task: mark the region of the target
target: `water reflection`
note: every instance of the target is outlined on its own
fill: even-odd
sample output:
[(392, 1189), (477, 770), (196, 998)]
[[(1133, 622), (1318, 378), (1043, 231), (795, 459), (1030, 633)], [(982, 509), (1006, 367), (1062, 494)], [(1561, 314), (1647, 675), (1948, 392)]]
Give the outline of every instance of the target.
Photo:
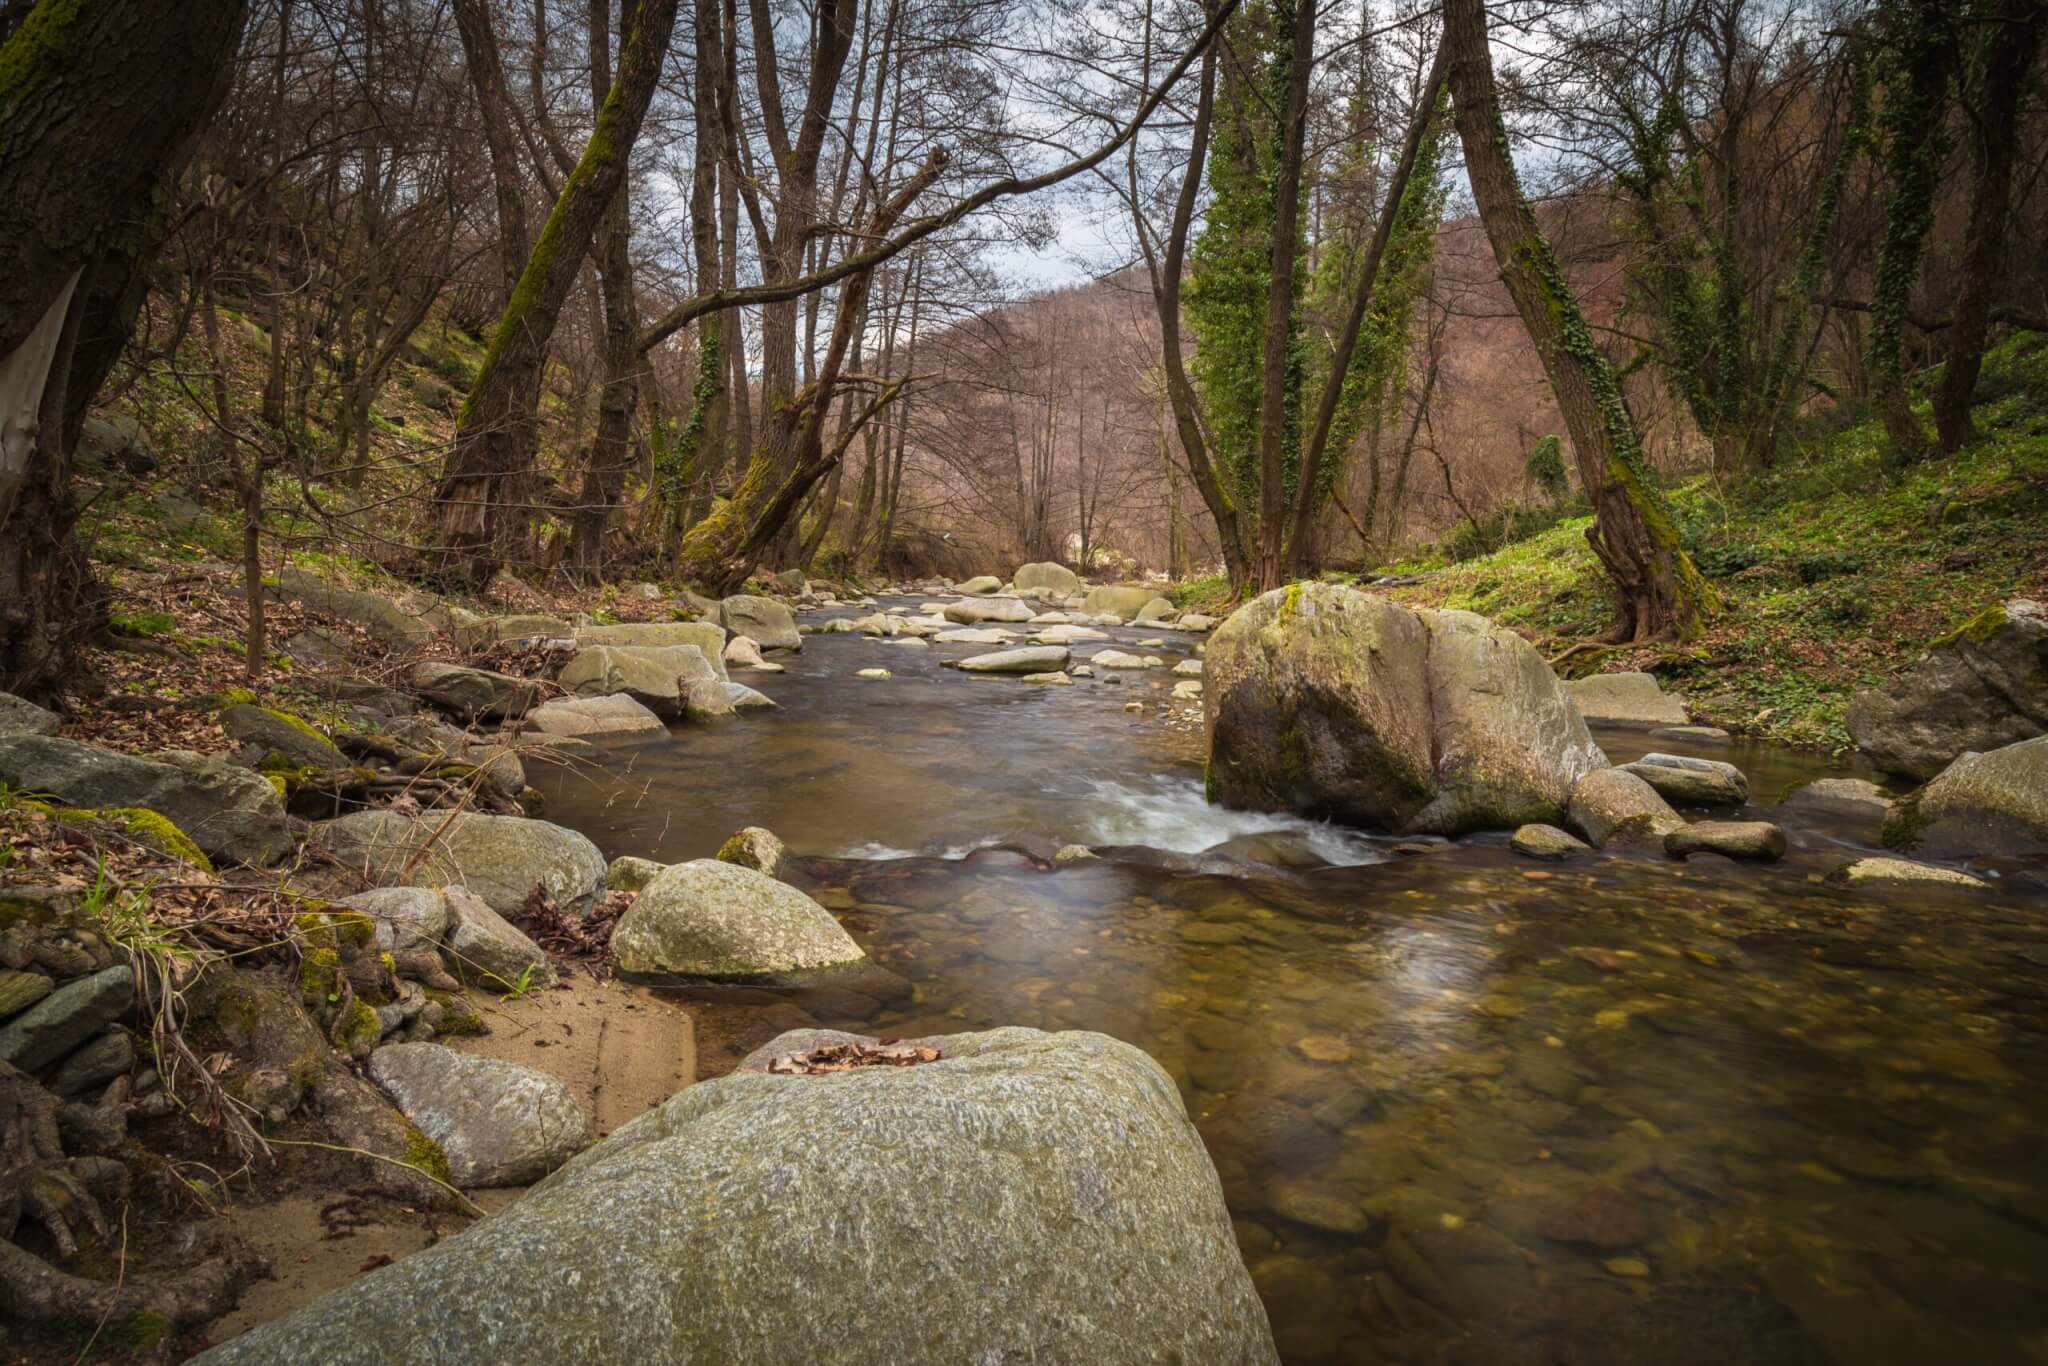
[[(1008, 1024), (1104, 1031), (1144, 1047), (1172, 1073), (1219, 1169), (1242, 1248), (1290, 1362), (2048, 1362), (2048, 1052), (2048, 933), (2041, 882), (2023, 869), (1990, 895), (1941, 889), (1843, 894), (1817, 878), (1859, 834), (1818, 817), (1786, 817), (1796, 849), (1777, 870), (1621, 856), (1537, 868), (1491, 837), (1424, 846), (1212, 812), (1202, 805), (1170, 729), (1097, 694), (960, 680), (912, 665), (901, 699), (834, 680), (892, 647), (814, 638), (775, 718), (682, 737), (619, 783), (558, 788), (553, 810), (613, 851), (673, 858), (704, 852), (739, 823), (765, 823), (813, 855), (874, 843), (957, 858), (803, 859), (796, 877), (846, 922), (896, 988), (750, 994), (777, 1029), (808, 1021), (906, 1037)], [(1226, 845), (1227, 863), (1127, 854), (1051, 868), (1049, 849), (1076, 840), (1190, 853)], [(1780, 787), (1817, 767), (1796, 755), (1741, 759)]]

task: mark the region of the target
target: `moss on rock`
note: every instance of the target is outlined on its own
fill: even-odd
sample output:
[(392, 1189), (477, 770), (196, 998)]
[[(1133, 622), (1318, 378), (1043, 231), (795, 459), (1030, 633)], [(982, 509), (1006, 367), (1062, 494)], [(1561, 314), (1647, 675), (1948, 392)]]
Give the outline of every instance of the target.
[(55, 808), (51, 813), (56, 819), (68, 823), (105, 823), (119, 828), (124, 834), (149, 847), (182, 860), (209, 873), (215, 869), (207, 855), (172, 821), (158, 812), (143, 808), (67, 808)]

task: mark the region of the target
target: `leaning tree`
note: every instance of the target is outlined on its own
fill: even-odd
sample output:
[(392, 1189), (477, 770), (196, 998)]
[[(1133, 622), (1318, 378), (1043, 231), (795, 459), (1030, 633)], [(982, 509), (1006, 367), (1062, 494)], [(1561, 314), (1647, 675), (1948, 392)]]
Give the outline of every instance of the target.
[(183, 0), (177, 4), (139, 4), (129, 0), (19, 0), (0, 9), (0, 687), (46, 695), (60, 681), (79, 643), (102, 619), (86, 562), (77, 545), (69, 463), (90, 402), (118, 357), (140, 303), (144, 269), (168, 229), (161, 192), (227, 90), (248, 0)]

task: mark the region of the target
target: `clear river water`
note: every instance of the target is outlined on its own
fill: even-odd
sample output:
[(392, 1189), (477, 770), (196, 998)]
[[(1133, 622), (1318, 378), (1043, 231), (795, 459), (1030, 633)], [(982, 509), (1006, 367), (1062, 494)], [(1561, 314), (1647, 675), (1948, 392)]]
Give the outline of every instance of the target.
[[(1839, 891), (1821, 876), (1876, 843), (1876, 829), (1773, 807), (1797, 783), (1849, 771), (1811, 756), (1747, 745), (1708, 751), (1746, 769), (1758, 817), (1781, 820), (1794, 848), (1770, 868), (1612, 853), (1541, 865), (1511, 854), (1502, 835), (1419, 842), (1210, 807), (1201, 799), (1198, 713), (1169, 706), (1166, 670), (1055, 688), (973, 678), (939, 666), (983, 647), (906, 645), (837, 633), (811, 636), (783, 675), (740, 674), (779, 706), (552, 777), (548, 813), (618, 855), (705, 857), (741, 825), (768, 826), (800, 857), (792, 878), (831, 909), (904, 991), (726, 992), (717, 999), (889, 1037), (1013, 1025), (1103, 1031), (1145, 1049), (1173, 1075), (1220, 1174), (1240, 1242), (1287, 1362), (1525, 1363), (2048, 1363), (2048, 868), (1998, 868), (1993, 890)], [(1136, 628), (1102, 644), (1185, 659), (1202, 638)], [(1599, 732), (1617, 763), (1652, 747), (1644, 736)], [(1103, 857), (1055, 867), (1051, 853), (1074, 842)]]

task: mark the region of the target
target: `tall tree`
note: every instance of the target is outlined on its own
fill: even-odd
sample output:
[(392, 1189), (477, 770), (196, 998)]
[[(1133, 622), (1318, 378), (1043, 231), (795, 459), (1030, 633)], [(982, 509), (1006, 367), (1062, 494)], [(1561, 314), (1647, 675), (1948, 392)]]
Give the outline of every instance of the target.
[(1614, 635), (1625, 640), (1696, 636), (1720, 603), (1685, 552), (1669, 508), (1645, 457), (1613, 367), (1592, 336), (1570, 285), (1522, 190), (1509, 148), (1490, 58), (1483, 0), (1445, 0), (1444, 18), (1449, 84), (1472, 189), (1497, 266), (1547, 375), (1570, 436), (1583, 485), (1593, 500), (1597, 518), (1587, 536), (1614, 589), (1621, 615)]
[(476, 381), (458, 417), (457, 431), (436, 495), (440, 510), (440, 535), (434, 553), (443, 577), (481, 585), (525, 539), (531, 510), (532, 438), (539, 373), (557, 322), (600, 223), (611, 210), (627, 173), (629, 159), (661, 72), (674, 27), (679, 0), (638, 0), (632, 11), (617, 73), (597, 114), (590, 138), (562, 189), (505, 304)]
[(1991, 301), (2000, 281), (2015, 170), (2020, 158), (2020, 106), (2043, 36), (2044, 6), (2039, 0), (2008, 0), (1989, 8), (1978, 58), (1972, 126), (1973, 187), (1963, 252), (1961, 290), (1947, 338), (1946, 364), (1933, 396), (1933, 409), (1941, 450), (1952, 453), (1975, 437), (1968, 406), (1978, 378), (1991, 318)]
[(140, 275), (165, 229), (156, 197), (225, 93), (246, 15), (246, 0), (194, 0), (176, 5), (110, 0), (39, 0), (0, 13), (0, 680), (11, 690), (45, 694), (58, 682), (80, 640), (99, 623), (89, 572), (76, 544), (69, 464), (86, 409), (123, 346), (140, 300)]

